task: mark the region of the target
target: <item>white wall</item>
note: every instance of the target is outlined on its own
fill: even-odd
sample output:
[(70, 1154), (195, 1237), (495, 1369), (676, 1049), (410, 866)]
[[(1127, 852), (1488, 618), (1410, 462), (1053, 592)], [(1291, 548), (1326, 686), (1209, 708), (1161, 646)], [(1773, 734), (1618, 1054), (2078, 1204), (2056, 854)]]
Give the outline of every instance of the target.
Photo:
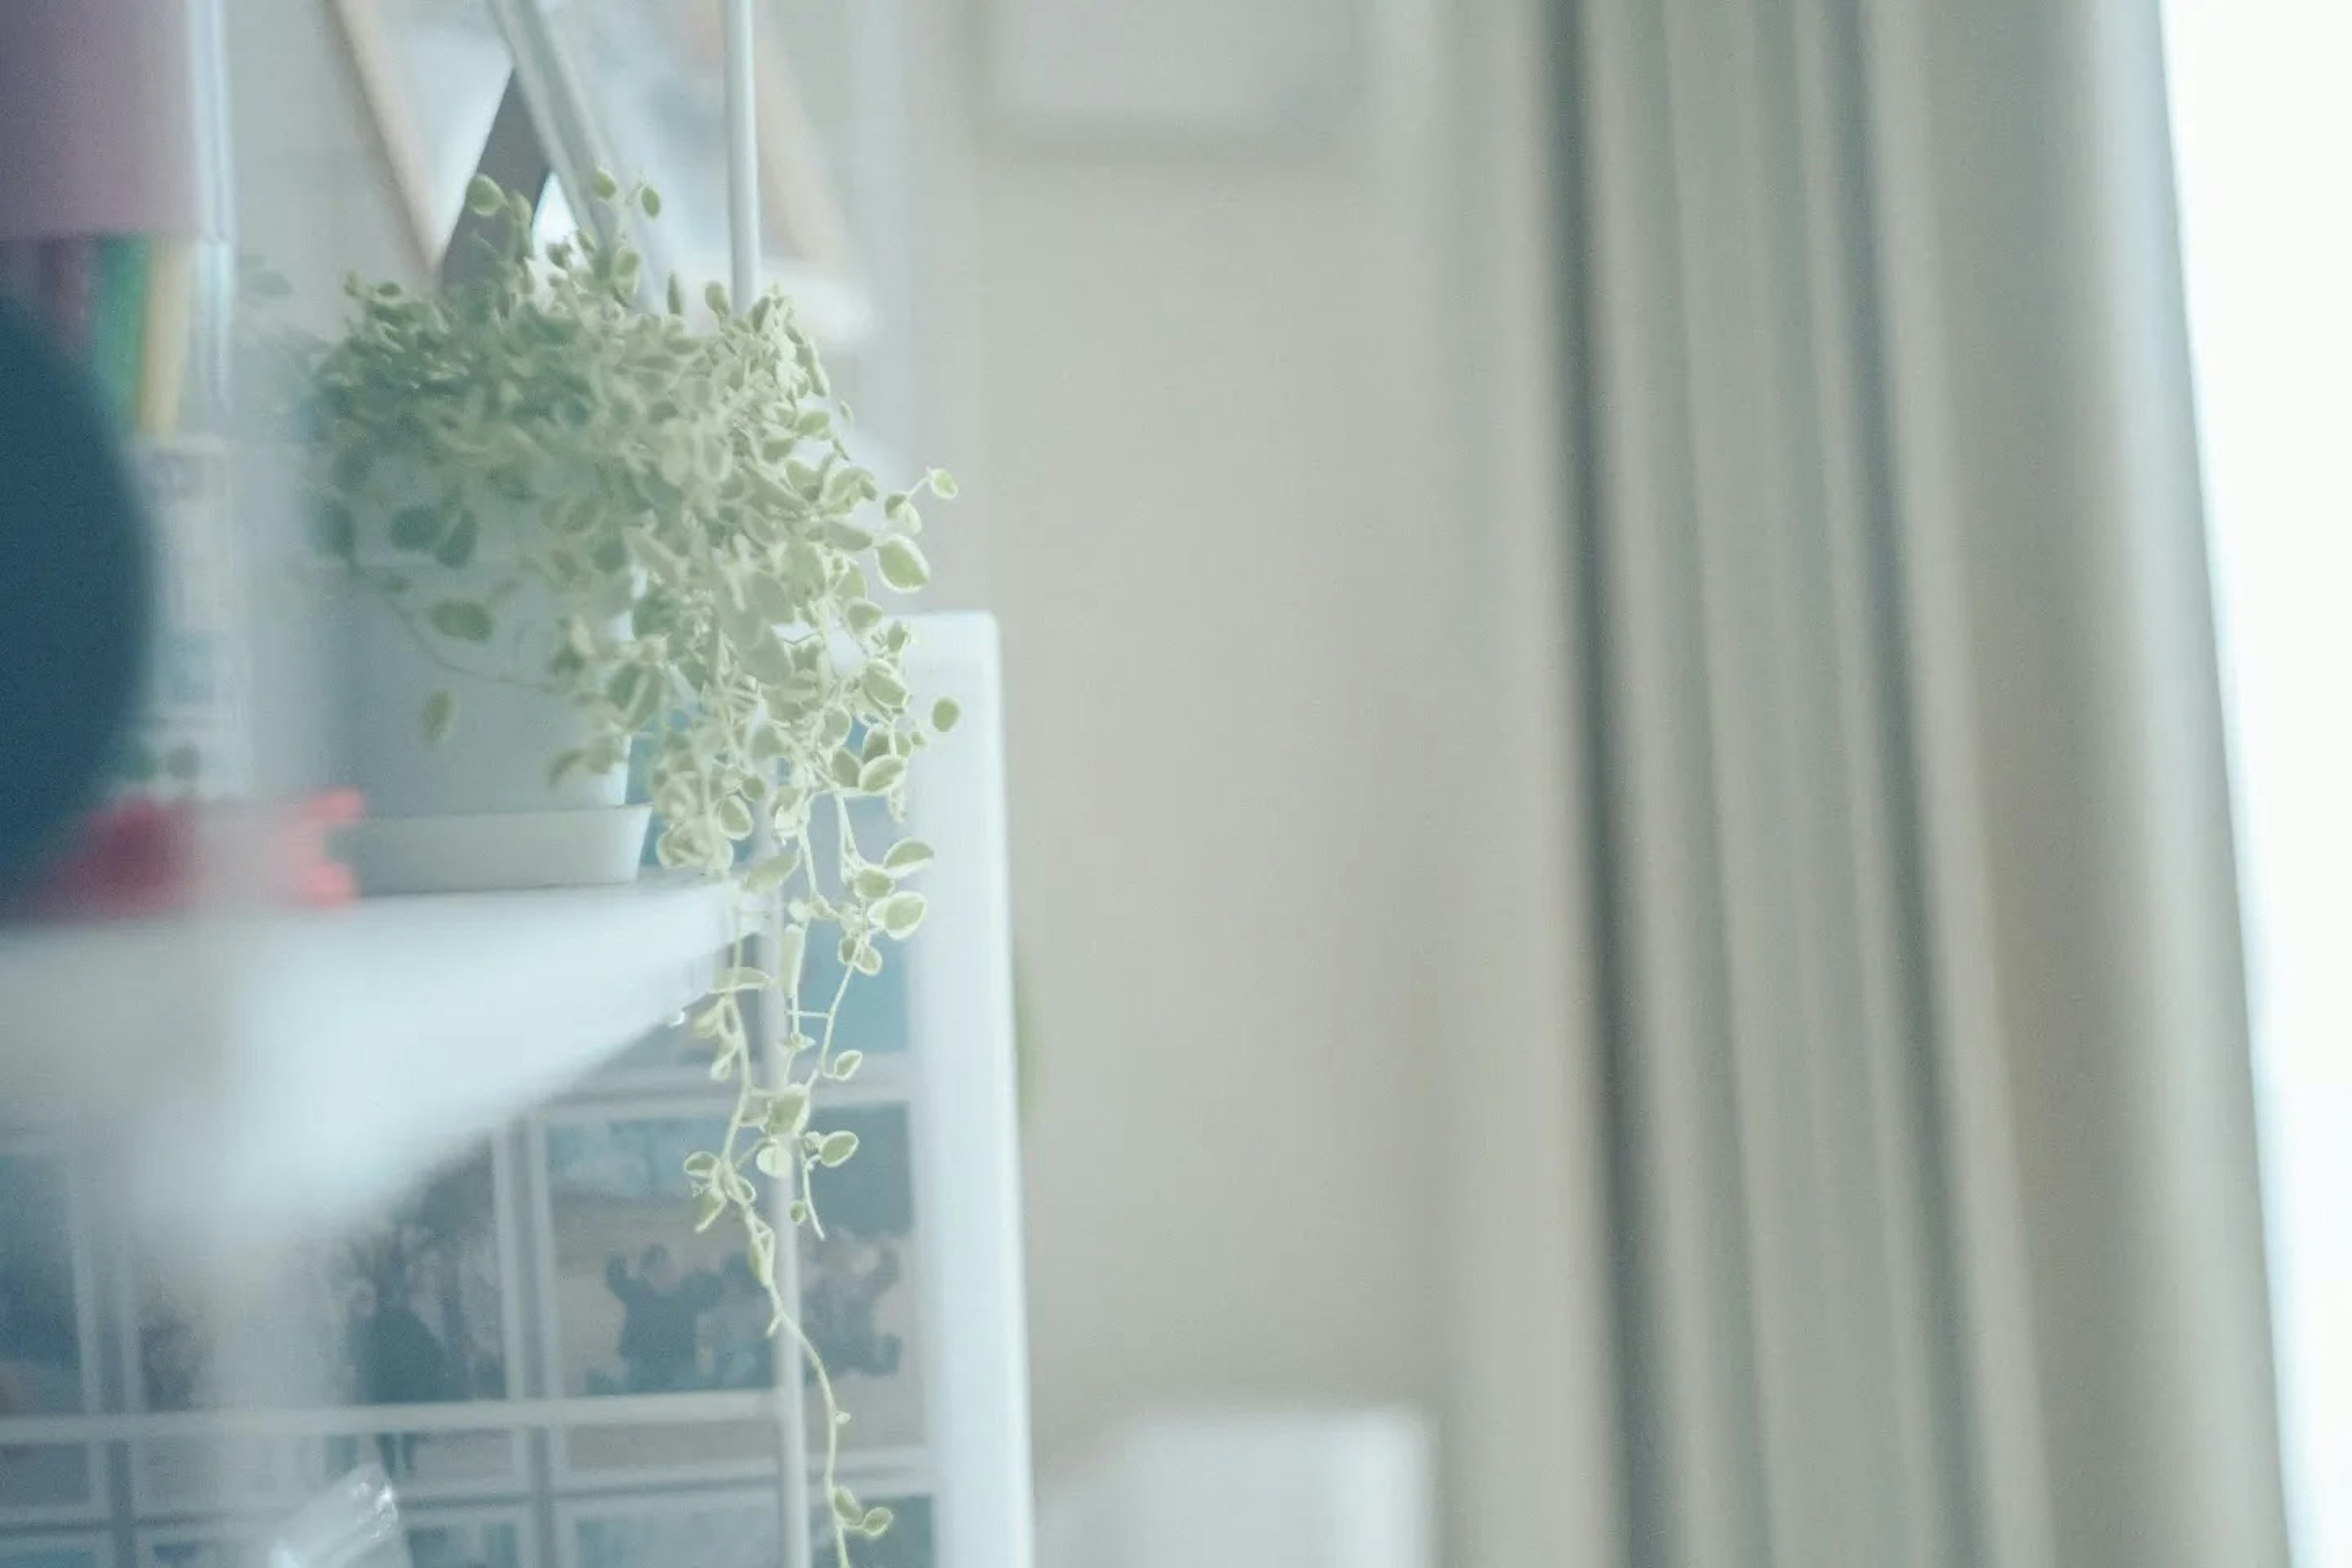
[(1447, 1419), (1454, 1563), (1546, 1563), (1607, 1530), (1608, 1472), (1590, 1415), (1606, 1407), (1597, 1282), (1563, 1266), (1594, 1233), (1592, 1151), (1570, 1137), (1579, 953), (1570, 918), (1573, 828), (1555, 492), (1535, 8), (1517, 0), (1366, 0), (1376, 47), (1359, 120), (1335, 148), (1297, 157), (1090, 154), (1005, 141), (973, 107), (970, 5), (929, 0), (932, 268), (917, 304), (938, 374), (929, 435), (968, 482), (940, 542), (946, 591), (997, 611), (1008, 647), (1016, 917), (1028, 966), (1037, 1058), (1027, 1132), (1034, 1385), (1040, 1470), (1048, 1485), (1118, 1422), (1158, 1405), (1237, 1400), (1411, 1401)]
[(1404, 828), (1436, 810), (1432, 672), (1444, 649), (1443, 541), (1409, 362), (1426, 315), (1396, 300), (1389, 234), (1360, 170), (1120, 167), (989, 158), (971, 264), (984, 376), (973, 397), (990, 602), (1004, 622), (1011, 704), (1016, 889), (1039, 1046), (1029, 1131), (1033, 1323), (1039, 1440), (1049, 1459), (1148, 1403), (1235, 1394), (1420, 1398), (1430, 1393), (1431, 1156), (1416, 1146), (1440, 1048), (1421, 894), (1434, 871), (1431, 845)]
[[(1400, 220), (1412, 193), (1375, 114), (1332, 149), (1278, 157), (1108, 155), (1013, 144), (973, 109), (974, 69), (951, 44), (940, 45), (932, 342), (941, 357), (935, 434), (970, 497), (939, 530), (945, 591), (994, 608), (1004, 626), (1011, 709), (1015, 897), (1037, 1050), (1027, 1126), (1033, 1348), (1039, 1455), (1048, 1473), (1121, 1417), (1165, 1403), (1296, 1397), (1429, 1402), (1436, 1394), (1441, 1187), (1432, 1099), (1447, 1038), (1435, 998), (1448, 938), (1425, 906), (1451, 873), (1422, 825), (1444, 813), (1456, 756), (1443, 740), (1459, 536), (1439, 494), (1448, 450), (1427, 382), (1435, 337), (1423, 226)], [(969, 38), (972, 16), (951, 0), (932, 15), (934, 38)], [(1398, 110), (1381, 75), (1362, 107)]]

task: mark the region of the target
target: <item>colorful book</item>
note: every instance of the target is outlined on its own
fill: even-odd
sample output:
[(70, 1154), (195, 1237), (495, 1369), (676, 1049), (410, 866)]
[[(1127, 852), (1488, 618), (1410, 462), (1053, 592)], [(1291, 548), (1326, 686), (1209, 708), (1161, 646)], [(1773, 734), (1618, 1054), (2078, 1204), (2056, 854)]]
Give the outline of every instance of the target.
[(86, 237), (51, 239), (45, 244), (42, 292), (49, 320), (62, 346), (73, 355), (85, 355), (89, 348), (94, 253), (97, 242)]
[(110, 408), (123, 426), (129, 428), (139, 416), (142, 350), (148, 314), (149, 241), (142, 237), (110, 236), (98, 240), (91, 280), (88, 360)]
[(142, 350), (137, 392), (137, 430), (144, 436), (168, 436), (177, 429), (189, 355), (195, 275), (194, 247), (183, 239), (156, 239), (150, 248), (142, 333)]

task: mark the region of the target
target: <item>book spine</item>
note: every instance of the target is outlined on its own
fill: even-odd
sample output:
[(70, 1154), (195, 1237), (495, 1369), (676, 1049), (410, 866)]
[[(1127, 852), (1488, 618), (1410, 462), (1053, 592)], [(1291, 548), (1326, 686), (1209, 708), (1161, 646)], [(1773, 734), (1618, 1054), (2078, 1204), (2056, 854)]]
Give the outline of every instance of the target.
[(77, 358), (87, 354), (89, 340), (94, 241), (85, 237), (54, 238), (44, 243), (42, 292), (49, 320), (61, 345)]
[(130, 428), (137, 418), (140, 397), (142, 347), (146, 329), (149, 242), (142, 237), (109, 236), (97, 241), (89, 319), (89, 360), (110, 409), (122, 427)]
[(167, 436), (177, 430), (189, 357), (195, 276), (194, 248), (185, 241), (158, 239), (152, 243), (149, 260), (137, 401), (137, 427), (143, 436)]

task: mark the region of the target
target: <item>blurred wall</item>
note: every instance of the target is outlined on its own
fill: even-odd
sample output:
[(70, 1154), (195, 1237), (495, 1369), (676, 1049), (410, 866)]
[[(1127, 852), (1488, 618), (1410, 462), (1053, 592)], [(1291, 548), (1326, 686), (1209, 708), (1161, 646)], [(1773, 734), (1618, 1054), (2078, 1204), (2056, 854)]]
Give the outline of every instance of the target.
[(1365, 0), (1367, 57), (1352, 118), (1318, 150), (1211, 156), (1028, 144), (999, 135), (975, 100), (974, 0), (924, 0), (928, 270), (913, 294), (934, 398), (919, 425), (971, 482), (940, 545), (945, 593), (998, 611), (1008, 648), (1015, 890), (1036, 1055), (1027, 1134), (1033, 1374), (1041, 1483), (1049, 1489), (1121, 1420), (1160, 1405), (1283, 1401), (1415, 1404), (1441, 1419), (1447, 1563), (1547, 1564), (1605, 1551), (1611, 1522), (1603, 1284), (1582, 1260), (1599, 1256), (1597, 1139), (1580, 1117), (1588, 1066), (1574, 881), (1579, 844), (1560, 530), (1541, 37), (1533, 0)]
[(1447, 850), (1418, 829), (1444, 812), (1446, 759), (1432, 743), (1451, 604), (1428, 377), (1433, 324), (1376, 138), (1297, 157), (1108, 157), (993, 146), (979, 123), (957, 305), (970, 312), (942, 430), (984, 505), (981, 595), (1005, 624), (1013, 790), (1013, 882), (1034, 1045), (1028, 1130), (1030, 1303), (1040, 1458), (1049, 1472), (1127, 1412), (1213, 1399), (1427, 1399), (1433, 1393), (1433, 1047), (1443, 1027), (1429, 994), (1442, 943), (1427, 900)]
[(1008, 653), (1016, 919), (1028, 973), (1035, 1058), (1026, 1131), (1033, 1375), (1041, 1484), (1049, 1489), (1120, 1421), (1156, 1406), (1284, 1400), (1417, 1404), (1440, 1420), (1446, 1563), (1536, 1568), (1614, 1550), (1601, 1183), (1578, 883), (1580, 835), (1555, 370), (1546, 48), (1539, 0), (1362, 0), (1367, 55), (1348, 122), (1319, 149), (1212, 156), (1037, 145), (1004, 137), (976, 101), (975, 43), (988, 0), (915, 0), (924, 265), (908, 294), (924, 360), (904, 417), (971, 481), (939, 543), (944, 593), (998, 611)]
[(1021, 141), (982, 108), (971, 5), (934, 0), (931, 332), (938, 361), (936, 433), (969, 498), (938, 531), (944, 591), (997, 611), (1007, 646), (1017, 919), (1035, 1046), (1027, 1134), (1033, 1365), (1039, 1455), (1048, 1474), (1122, 1416), (1160, 1404), (1286, 1398), (1430, 1402), (1437, 1394), (1443, 1171), (1434, 1092), (1449, 1026), (1437, 1000), (1450, 960), (1451, 848), (1426, 827), (1454, 823), (1465, 758), (1445, 738), (1459, 622), (1460, 520), (1444, 494), (1454, 455), (1429, 217), (1433, 63), (1412, 37), (1420, 10), (1362, 6), (1367, 47), (1346, 121), (1319, 146), (1162, 154)]

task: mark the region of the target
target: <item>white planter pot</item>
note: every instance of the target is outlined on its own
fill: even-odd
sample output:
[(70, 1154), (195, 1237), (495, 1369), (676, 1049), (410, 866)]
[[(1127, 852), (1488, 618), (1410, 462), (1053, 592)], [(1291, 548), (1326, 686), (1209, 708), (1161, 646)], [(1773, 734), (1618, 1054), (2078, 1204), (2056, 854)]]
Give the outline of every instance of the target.
[[(340, 845), (368, 894), (611, 884), (636, 876), (651, 808), (626, 805), (626, 767), (593, 773), (577, 767), (551, 784), (551, 762), (593, 740), (593, 725), (574, 703), (538, 688), (558, 632), (553, 597), (534, 581), (513, 584), (508, 568), (484, 563), (454, 572), (406, 554), (380, 560), (415, 584), (406, 617), (375, 591), (354, 584), (347, 621), (352, 632), (351, 762), (368, 812)], [(481, 644), (442, 636), (418, 612), (444, 598), (494, 604), (492, 637)], [(455, 700), (452, 725), (437, 742), (426, 740), (423, 720), (427, 701), (443, 691)]]

